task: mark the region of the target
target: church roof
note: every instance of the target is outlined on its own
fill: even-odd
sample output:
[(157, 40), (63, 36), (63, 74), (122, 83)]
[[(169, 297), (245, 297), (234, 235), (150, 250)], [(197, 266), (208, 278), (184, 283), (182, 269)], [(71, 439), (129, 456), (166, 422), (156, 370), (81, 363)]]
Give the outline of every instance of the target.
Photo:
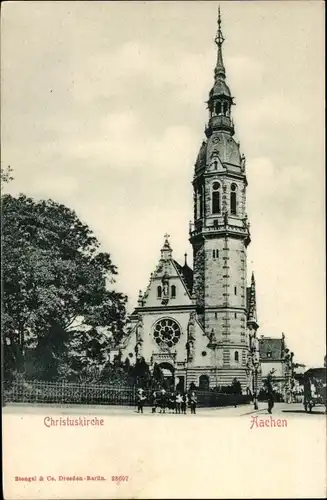
[(193, 270), (186, 264), (182, 267), (178, 262), (174, 260), (174, 264), (182, 279), (187, 289), (190, 294), (192, 293), (193, 283)]

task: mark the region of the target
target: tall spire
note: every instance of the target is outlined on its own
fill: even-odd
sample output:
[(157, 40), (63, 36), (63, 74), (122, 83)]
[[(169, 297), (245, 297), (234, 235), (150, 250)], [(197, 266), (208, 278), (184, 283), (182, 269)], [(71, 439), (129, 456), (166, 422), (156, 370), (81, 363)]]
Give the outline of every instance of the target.
[(257, 320), (257, 315), (256, 294), (256, 286), (255, 281), (254, 274), (252, 271), (251, 281), (251, 285), (249, 289), (249, 293), (248, 312), (248, 324), (251, 323), (254, 327), (255, 331), (258, 327)]
[(218, 26), (217, 33), (215, 39), (215, 44), (216, 42), (218, 48), (217, 57), (217, 61), (215, 71), (215, 80), (220, 79), (225, 79), (226, 77), (225, 67), (224, 66), (222, 52), (222, 45), (225, 39), (224, 39), (221, 28), (221, 20), (220, 5), (218, 8), (218, 23), (217, 21)]

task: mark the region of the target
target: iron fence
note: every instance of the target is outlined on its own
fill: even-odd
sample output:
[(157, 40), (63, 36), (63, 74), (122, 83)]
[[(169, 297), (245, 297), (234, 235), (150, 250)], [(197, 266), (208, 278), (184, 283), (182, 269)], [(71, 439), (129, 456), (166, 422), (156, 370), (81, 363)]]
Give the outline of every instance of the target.
[[(135, 406), (137, 403), (137, 388), (134, 386), (122, 387), (112, 386), (108, 384), (97, 384), (62, 382), (20, 381), (6, 384), (3, 391), (3, 398), (4, 404), (17, 403), (79, 404), (98, 405), (108, 405)], [(246, 404), (251, 401), (251, 397), (247, 395), (222, 393), (212, 390), (206, 391), (196, 390), (197, 402), (197, 407), (211, 407), (232, 406)], [(145, 406), (150, 406), (153, 402), (153, 391), (146, 389), (145, 394), (146, 398), (145, 402)], [(167, 394), (167, 401), (169, 398), (169, 394)]]
[(133, 387), (114, 387), (107, 384), (98, 384), (46, 382), (14, 382), (5, 388), (3, 392), (4, 398), (4, 403), (37, 403), (70, 404), (109, 405), (119, 405), (128, 406), (135, 405), (136, 395), (136, 389)]

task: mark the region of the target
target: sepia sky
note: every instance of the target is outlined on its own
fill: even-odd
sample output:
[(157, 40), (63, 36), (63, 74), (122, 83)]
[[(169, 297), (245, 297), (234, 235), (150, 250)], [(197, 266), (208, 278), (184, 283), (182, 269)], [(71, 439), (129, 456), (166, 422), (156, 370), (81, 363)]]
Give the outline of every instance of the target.
[[(90, 226), (119, 269), (118, 289), (128, 294), (131, 308), (135, 305), (139, 289), (144, 290), (159, 258), (164, 233), (169, 232), (176, 260), (183, 261), (185, 250), (192, 262), (192, 252), (188, 240), (188, 225), (193, 213), (191, 183), (194, 165), (208, 117), (205, 102), (213, 82), (217, 2), (6, 2), (2, 7), (2, 164), (13, 166), (15, 180), (5, 189), (14, 194), (23, 193), (36, 198), (51, 198), (75, 209), (81, 219)], [(233, 113), (237, 136), (247, 160), (248, 192), (248, 214), (251, 225), (252, 242), (248, 250), (248, 271), (256, 273), (259, 335), (280, 336), (283, 331), (297, 362), (322, 367), (325, 353), (324, 124), (324, 3), (319, 1), (249, 2), (222, 2), (221, 6), (225, 42), (223, 48), (228, 83), (235, 98)]]

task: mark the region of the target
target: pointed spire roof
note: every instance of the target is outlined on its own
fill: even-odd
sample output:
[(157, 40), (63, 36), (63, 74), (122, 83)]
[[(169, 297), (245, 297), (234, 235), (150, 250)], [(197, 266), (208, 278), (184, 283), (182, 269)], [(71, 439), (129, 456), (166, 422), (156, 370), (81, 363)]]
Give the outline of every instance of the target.
[(214, 72), (215, 82), (213, 87), (210, 93), (211, 96), (225, 95), (232, 99), (230, 90), (225, 80), (226, 78), (226, 72), (223, 60), (222, 46), (225, 40), (222, 32), (221, 23), (222, 25), (221, 19), (220, 6), (218, 9), (218, 18), (217, 25), (218, 23), (217, 33), (215, 38), (215, 42), (217, 46), (217, 57), (216, 66)]
[(221, 24), (221, 20), (220, 5), (218, 8), (218, 23), (217, 21), (218, 26), (217, 33), (215, 39), (215, 44), (216, 42), (218, 48), (217, 55), (217, 61), (215, 71), (215, 79), (217, 80), (219, 77), (225, 79), (226, 75), (225, 69), (223, 61), (222, 49), (222, 45), (225, 39), (224, 38), (222, 33)]
[(251, 280), (251, 284), (248, 290), (248, 323), (252, 323), (254, 326), (258, 327), (257, 319), (257, 315), (256, 294), (256, 287), (254, 274), (252, 271)]

